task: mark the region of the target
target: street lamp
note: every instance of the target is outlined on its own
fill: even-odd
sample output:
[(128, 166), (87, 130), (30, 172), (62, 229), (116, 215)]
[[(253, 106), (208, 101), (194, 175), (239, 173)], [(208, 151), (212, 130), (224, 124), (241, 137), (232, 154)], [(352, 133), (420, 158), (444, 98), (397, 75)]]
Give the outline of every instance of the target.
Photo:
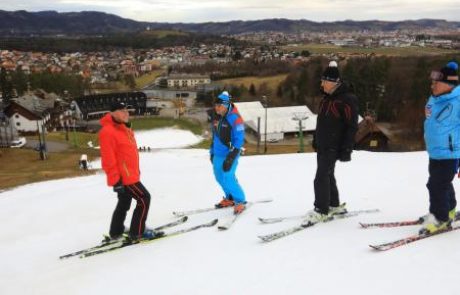
[(267, 152), (267, 119), (268, 101), (268, 97), (264, 95), (262, 98), (264, 102), (265, 106), (265, 132), (264, 149), (264, 154), (268, 153)]
[(302, 121), (308, 119), (308, 117), (307, 113), (301, 112), (297, 113), (294, 113), (293, 116), (295, 116), (291, 119), (299, 122), (299, 150), (302, 154), (304, 151), (303, 132), (303, 130)]

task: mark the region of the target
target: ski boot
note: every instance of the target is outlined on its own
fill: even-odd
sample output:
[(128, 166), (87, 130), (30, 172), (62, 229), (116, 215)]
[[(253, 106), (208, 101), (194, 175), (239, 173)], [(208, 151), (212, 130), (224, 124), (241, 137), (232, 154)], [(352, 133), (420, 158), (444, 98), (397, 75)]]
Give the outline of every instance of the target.
[(242, 202), (244, 203), (239, 203), (235, 204), (234, 209), (234, 214), (237, 215), (241, 214), (246, 208), (246, 202)]
[(453, 208), (453, 209), (449, 211), (448, 216), (450, 221), (453, 222), (456, 220), (456, 208)]
[(345, 206), (346, 206), (346, 203), (344, 203), (336, 207), (330, 206), (329, 209), (329, 215), (333, 216), (334, 215), (340, 215), (348, 213), (348, 212)]
[(330, 220), (332, 217), (332, 215), (330, 213), (326, 214), (320, 212), (318, 208), (315, 208), (314, 210), (308, 213), (307, 217), (303, 220), (302, 225), (303, 226), (304, 226), (316, 223), (323, 222)]
[(231, 207), (235, 205), (234, 201), (231, 199), (223, 198), (219, 203), (215, 204), (215, 208), (222, 208)]
[(128, 236), (127, 234), (123, 233), (124, 234), (114, 236), (106, 235), (103, 236), (103, 241), (102, 239), (101, 244), (111, 244), (120, 241), (124, 241)]
[(430, 214), (420, 218), (424, 218), (424, 222), (421, 229), (419, 230), (419, 234), (432, 234), (441, 231), (445, 230), (451, 227), (451, 222), (450, 220), (446, 221), (441, 221), (437, 219), (434, 215), (430, 213)]

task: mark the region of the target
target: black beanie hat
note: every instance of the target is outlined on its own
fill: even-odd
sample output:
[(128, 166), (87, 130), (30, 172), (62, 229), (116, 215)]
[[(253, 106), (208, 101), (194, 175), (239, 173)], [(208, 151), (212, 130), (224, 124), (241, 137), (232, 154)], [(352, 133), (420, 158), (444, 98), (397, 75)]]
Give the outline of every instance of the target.
[(441, 81), (449, 84), (458, 85), (459, 80), (458, 73), (458, 65), (456, 62), (452, 61), (448, 63), (439, 71), (443, 74), (442, 78), (438, 81)]
[(330, 61), (328, 66), (323, 73), (321, 79), (333, 82), (338, 82), (340, 79), (340, 75), (338, 70), (338, 66), (336, 61)]
[(110, 111), (112, 112), (116, 112), (114, 111), (125, 109), (129, 107), (125, 104), (127, 103), (121, 102), (115, 102), (111, 104)]

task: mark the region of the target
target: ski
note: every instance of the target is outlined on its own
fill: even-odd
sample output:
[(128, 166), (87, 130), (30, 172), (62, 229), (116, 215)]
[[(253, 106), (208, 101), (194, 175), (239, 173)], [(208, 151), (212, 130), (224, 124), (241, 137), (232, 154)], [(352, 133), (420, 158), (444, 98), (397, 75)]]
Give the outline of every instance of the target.
[(381, 228), (392, 227), (397, 227), (408, 226), (419, 225), (423, 223), (423, 219), (418, 219), (416, 220), (400, 221), (396, 222), (392, 222), (372, 223), (358, 223), (360, 224), (362, 228), (373, 228), (377, 227)]
[(460, 226), (456, 226), (454, 227), (445, 229), (431, 234), (427, 233), (423, 234), (417, 234), (404, 238), (390, 242), (374, 245), (368, 245), (375, 250), (380, 251), (385, 251), (399, 247), (417, 241), (434, 236), (444, 233), (451, 232), (460, 229)]
[(371, 213), (378, 212), (378, 209), (371, 209), (369, 210), (362, 210), (350, 211), (347, 213), (334, 215), (329, 219), (325, 221), (319, 222), (304, 221), (301, 225), (296, 226), (271, 234), (257, 236), (264, 242), (269, 242), (285, 237), (313, 226), (319, 223), (326, 223), (335, 220), (347, 218), (356, 216), (362, 213)]
[[(308, 217), (308, 212), (307, 214), (290, 216), (283, 217), (265, 218), (258, 217), (260, 218), (258, 218), (261, 223), (268, 224), (276, 223), (288, 220), (292, 220), (303, 219)], [(361, 213), (372, 213), (380, 211), (377, 209), (368, 209), (370, 210), (365, 210), (351, 211), (347, 213), (356, 213), (354, 212)]]
[[(215, 208), (217, 207), (206, 207), (208, 208), (203, 208), (195, 209), (184, 211), (174, 211), (173, 214), (174, 215), (177, 217), (192, 215), (206, 212), (218, 210), (233, 208), (234, 207)], [(274, 200), (272, 199), (261, 199), (256, 201), (248, 202), (249, 203), (253, 204), (258, 203), (262, 203), (271, 202)]]
[(84, 258), (93, 256), (113, 251), (130, 246), (140, 244), (152, 242), (163, 238), (175, 236), (190, 232), (202, 228), (211, 227), (217, 224), (218, 220), (219, 219), (215, 219), (211, 221), (187, 228), (167, 233), (164, 233), (164, 235), (148, 239), (143, 239), (132, 241), (123, 241), (115, 244), (107, 248), (97, 249), (93, 251), (83, 253), (78, 257)]
[[(364, 228), (372, 228), (379, 227), (377, 228), (397, 227), (406, 226), (421, 225), (423, 222), (423, 218), (418, 218), (420, 219), (404, 221), (391, 222), (371, 223), (360, 223), (360, 225)], [(457, 212), (455, 217), (455, 221), (456, 221), (460, 220), (460, 212)]]
[[(102, 248), (107, 247), (111, 245), (116, 244), (120, 242), (119, 240), (115, 240), (115, 241), (104, 242), (96, 246), (84, 249), (78, 251), (63, 255), (58, 258), (63, 259), (64, 259), (80, 255), (84, 253), (88, 252)], [(184, 223), (188, 220), (188, 216), (184, 216), (174, 221), (157, 227), (152, 230), (157, 231), (158, 231), (178, 225)]]
[(283, 217), (265, 218), (260, 217), (258, 218), (261, 223), (267, 224), (276, 223), (288, 220), (292, 220), (301, 219), (308, 217), (307, 213), (302, 215), (299, 215)]
[(247, 203), (246, 205), (246, 209), (242, 212), (239, 214), (233, 214), (233, 211), (232, 214), (226, 218), (221, 219), (221, 221), (218, 225), (218, 230), (228, 230), (241, 215), (245, 213), (245, 211), (249, 209), (251, 207), (252, 203)]

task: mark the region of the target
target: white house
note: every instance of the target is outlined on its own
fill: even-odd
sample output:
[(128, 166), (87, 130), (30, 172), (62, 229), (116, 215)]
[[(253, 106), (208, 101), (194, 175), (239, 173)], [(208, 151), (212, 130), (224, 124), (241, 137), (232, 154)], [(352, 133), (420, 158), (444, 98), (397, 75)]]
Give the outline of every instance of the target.
[(286, 134), (291, 133), (291, 134), (299, 132), (299, 119), (302, 123), (302, 128), (303, 132), (312, 132), (316, 130), (316, 121), (317, 115), (313, 114), (309, 108), (305, 105), (301, 106), (266, 108), (258, 101), (250, 102), (235, 103), (236, 106), (245, 123), (246, 127), (250, 129), (257, 135), (259, 127), (260, 140), (265, 140), (265, 133), (267, 138), (267, 141), (272, 142), (283, 140)]
[(49, 112), (45, 112), (39, 113), (31, 110), (14, 101), (6, 108), (5, 113), (9, 119), (10, 123), (20, 132), (37, 132), (38, 128), (44, 126), (50, 120), (50, 116)]

